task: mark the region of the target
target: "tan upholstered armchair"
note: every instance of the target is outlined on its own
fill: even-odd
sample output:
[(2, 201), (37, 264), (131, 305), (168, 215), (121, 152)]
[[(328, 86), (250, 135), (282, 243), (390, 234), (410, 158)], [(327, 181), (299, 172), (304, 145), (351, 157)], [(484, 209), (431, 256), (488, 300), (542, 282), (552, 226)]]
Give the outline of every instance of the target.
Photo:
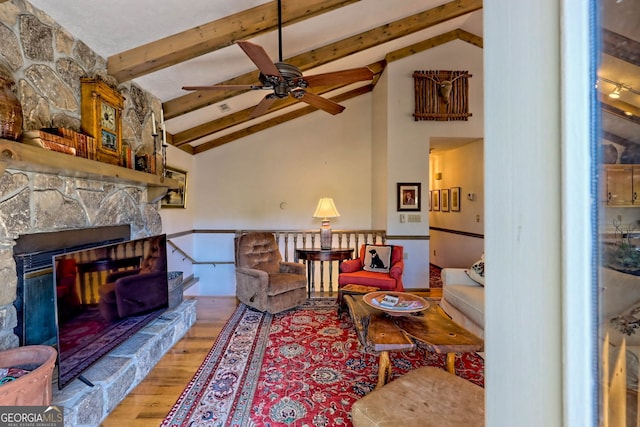
[(235, 238), (236, 290), (236, 297), (243, 303), (260, 311), (276, 313), (298, 306), (306, 301), (306, 293), (307, 282), (304, 264), (289, 262), (283, 262), (274, 235), (267, 232), (251, 232)]

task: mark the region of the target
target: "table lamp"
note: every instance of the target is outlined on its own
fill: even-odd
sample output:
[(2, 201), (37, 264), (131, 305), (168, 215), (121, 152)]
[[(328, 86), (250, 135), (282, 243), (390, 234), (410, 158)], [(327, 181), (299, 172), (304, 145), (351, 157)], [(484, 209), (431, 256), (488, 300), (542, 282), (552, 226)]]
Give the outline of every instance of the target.
[(331, 197), (324, 197), (319, 200), (315, 213), (313, 215), (314, 218), (322, 218), (322, 223), (320, 231), (321, 249), (331, 249), (332, 240), (330, 223), (329, 218), (339, 217), (340, 215)]

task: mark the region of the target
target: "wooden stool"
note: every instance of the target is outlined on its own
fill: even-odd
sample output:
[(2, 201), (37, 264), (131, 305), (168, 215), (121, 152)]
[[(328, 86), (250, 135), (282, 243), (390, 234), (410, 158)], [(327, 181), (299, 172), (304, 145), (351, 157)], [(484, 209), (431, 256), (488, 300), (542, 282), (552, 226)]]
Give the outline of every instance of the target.
[(398, 426), (449, 427), (458, 426), (479, 427), (484, 426), (484, 389), (479, 386), (436, 367), (423, 367), (412, 371), (371, 392), (353, 404), (351, 411), (353, 427), (390, 426)]
[(348, 284), (338, 289), (338, 297), (337, 301), (338, 305), (338, 315), (346, 311), (346, 307), (343, 299), (344, 295), (357, 295), (366, 294), (370, 292), (378, 291), (380, 289), (377, 287), (368, 286), (353, 284)]

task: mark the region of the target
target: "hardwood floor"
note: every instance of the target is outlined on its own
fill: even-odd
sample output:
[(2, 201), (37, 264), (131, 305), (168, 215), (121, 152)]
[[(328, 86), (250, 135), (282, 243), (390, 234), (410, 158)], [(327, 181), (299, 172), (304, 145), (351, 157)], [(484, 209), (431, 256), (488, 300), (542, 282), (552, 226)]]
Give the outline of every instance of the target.
[(142, 427), (157, 426), (161, 423), (208, 353), (215, 339), (237, 306), (237, 300), (233, 297), (197, 297), (196, 316), (196, 322), (179, 342), (170, 349), (148, 375), (116, 408), (100, 425), (107, 427)]

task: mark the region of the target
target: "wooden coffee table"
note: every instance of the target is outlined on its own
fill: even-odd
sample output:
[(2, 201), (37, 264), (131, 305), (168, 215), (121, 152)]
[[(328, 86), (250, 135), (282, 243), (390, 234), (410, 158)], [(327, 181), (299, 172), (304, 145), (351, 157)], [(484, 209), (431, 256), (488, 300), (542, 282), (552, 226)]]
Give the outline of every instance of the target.
[(360, 342), (364, 347), (366, 351), (379, 352), (379, 366), (377, 387), (384, 385), (391, 377), (390, 351), (411, 351), (417, 347), (416, 341), (420, 342), (430, 351), (447, 354), (447, 370), (455, 375), (454, 362), (456, 353), (484, 351), (484, 341), (453, 321), (439, 306), (435, 300), (428, 300), (430, 304), (429, 308), (421, 312), (402, 316), (391, 316), (363, 302), (363, 295), (344, 295), (344, 301), (347, 305)]
[(347, 284), (339, 288), (337, 301), (338, 305), (338, 313), (339, 315), (346, 310), (346, 306), (344, 300), (344, 295), (363, 295), (370, 292), (378, 291), (380, 289), (377, 287), (367, 286), (363, 285), (353, 284)]

